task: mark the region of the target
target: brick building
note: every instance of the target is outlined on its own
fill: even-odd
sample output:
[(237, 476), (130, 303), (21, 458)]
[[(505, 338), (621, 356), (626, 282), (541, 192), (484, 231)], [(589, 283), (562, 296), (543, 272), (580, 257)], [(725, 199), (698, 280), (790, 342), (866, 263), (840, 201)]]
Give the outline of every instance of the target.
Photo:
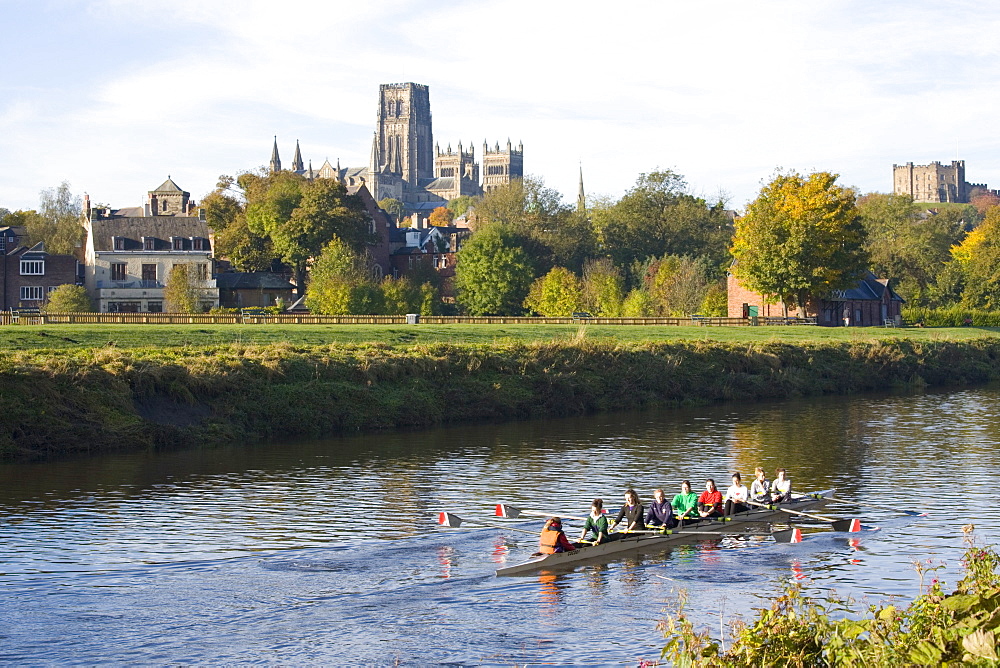
[[(800, 315), (804, 317), (815, 317), (818, 325), (827, 326), (883, 326), (886, 320), (898, 321), (901, 316), (901, 308), (904, 300), (890, 288), (888, 279), (879, 279), (870, 272), (849, 289), (836, 291), (826, 298), (812, 299), (799, 314), (790, 309), (788, 315)], [(727, 278), (728, 304), (728, 316), (736, 318), (743, 317), (780, 317), (785, 315), (782, 303), (768, 301), (759, 293), (747, 289), (730, 273)]]
[(82, 284), (82, 268), (75, 256), (50, 254), (45, 251), (44, 244), (40, 242), (30, 248), (18, 245), (1, 256), (2, 264), (0, 268), (0, 294), (2, 298), (0, 310), (41, 308), (47, 299), (49, 293), (64, 284)]

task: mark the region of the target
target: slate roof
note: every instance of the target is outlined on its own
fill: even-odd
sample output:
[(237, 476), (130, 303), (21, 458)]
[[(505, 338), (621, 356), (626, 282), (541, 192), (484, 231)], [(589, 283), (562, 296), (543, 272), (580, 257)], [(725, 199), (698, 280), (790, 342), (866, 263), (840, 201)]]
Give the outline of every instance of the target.
[[(428, 190), (432, 191), (439, 190), (451, 190), (455, 188), (455, 177), (440, 177), (432, 180), (424, 186)], [(443, 203), (439, 203), (439, 207), (443, 205)]]
[(294, 286), (280, 275), (268, 272), (254, 272), (248, 273), (228, 272), (215, 275), (216, 286), (220, 289), (236, 290), (241, 289), (264, 289), (293, 290)]
[(830, 301), (855, 301), (874, 300), (881, 301), (884, 292), (888, 290), (890, 294), (890, 300), (902, 302), (905, 301), (889, 287), (885, 284), (879, 281), (875, 275), (871, 272), (867, 272), (866, 276), (859, 281), (856, 285), (837, 294), (836, 298)]
[(118, 217), (93, 219), (90, 224), (93, 236), (93, 247), (95, 251), (114, 251), (113, 237), (122, 237), (129, 241), (124, 250), (142, 250), (142, 237), (151, 237), (161, 241), (164, 245), (158, 245), (156, 250), (170, 250), (170, 237), (209, 239), (209, 230), (207, 222), (196, 217), (153, 216), (151, 217)]
[(148, 192), (184, 192), (170, 177), (164, 182), (156, 189)]

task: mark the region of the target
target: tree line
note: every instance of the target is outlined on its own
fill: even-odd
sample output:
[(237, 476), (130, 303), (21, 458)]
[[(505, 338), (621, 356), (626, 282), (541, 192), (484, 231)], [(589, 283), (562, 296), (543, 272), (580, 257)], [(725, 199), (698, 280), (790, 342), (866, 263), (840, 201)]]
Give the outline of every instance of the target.
[[(289, 270), (311, 310), (322, 313), (460, 312), (475, 315), (567, 315), (582, 311), (601, 316), (726, 315), (725, 275), (729, 270), (750, 288), (796, 309), (811, 298), (851, 286), (867, 270), (892, 281), (893, 288), (912, 306), (1000, 310), (1000, 198), (980, 190), (968, 205), (921, 204), (904, 195), (858, 192), (837, 182), (837, 174), (780, 172), (773, 175), (741, 217), (726, 208), (725, 200), (709, 201), (690, 192), (682, 175), (666, 169), (642, 174), (621, 198), (595, 198), (582, 210), (565, 202), (537, 176), (513, 181), (478, 198), (455, 199), (434, 212), (432, 224), (447, 225), (457, 216), (465, 215), (474, 231), (458, 252), (454, 284), (445, 286), (432, 268), (420, 265), (405, 278), (381, 277), (367, 250), (377, 237), (362, 201), (334, 179), (308, 180), (294, 173), (258, 170), (220, 178), (216, 188), (202, 199), (208, 223), (215, 233), (215, 253), (240, 271)], [(38, 210), (11, 212), (0, 207), (0, 224), (24, 226), (30, 244), (43, 240), (49, 253), (71, 253), (81, 244), (80, 199), (66, 184), (42, 191)], [(382, 207), (399, 218), (403, 206), (383, 199)], [(441, 294), (454, 295), (453, 303), (443, 304)]]

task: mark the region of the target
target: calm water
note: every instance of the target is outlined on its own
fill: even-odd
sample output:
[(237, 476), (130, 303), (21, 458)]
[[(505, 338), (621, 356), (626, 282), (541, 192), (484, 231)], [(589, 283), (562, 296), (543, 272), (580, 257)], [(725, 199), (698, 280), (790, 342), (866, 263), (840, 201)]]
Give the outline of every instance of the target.
[[(812, 587), (874, 600), (918, 591), (912, 561), (931, 559), (946, 566), (938, 575), (954, 582), (962, 549), (960, 526), (971, 520), (985, 539), (997, 540), (1000, 515), (991, 477), (1000, 463), (1000, 391), (979, 390), (911, 396), (871, 396), (639, 413), (370, 436), (229, 450), (102, 457), (54, 464), (0, 467), (0, 663), (21, 664), (429, 664), (493, 664), (541, 662), (635, 665), (637, 658), (657, 658), (662, 640), (654, 626), (680, 586), (688, 591), (688, 610), (711, 630), (748, 611), (792, 576)], [(594, 495), (617, 503), (624, 488), (634, 485), (646, 500), (657, 485), (674, 489), (681, 478), (726, 480), (733, 469), (749, 473), (757, 465), (788, 468), (798, 490), (837, 487), (841, 496), (927, 510), (926, 519), (868, 510), (861, 517), (881, 530), (862, 534), (859, 544), (815, 526), (800, 545), (776, 545), (768, 539), (734, 538), (624, 559), (555, 576), (495, 578), (497, 565), (524, 560), (536, 547), (531, 535), (491, 528), (447, 529), (435, 525), (436, 512), (449, 509), (468, 519), (488, 519), (496, 502), (583, 515)]]

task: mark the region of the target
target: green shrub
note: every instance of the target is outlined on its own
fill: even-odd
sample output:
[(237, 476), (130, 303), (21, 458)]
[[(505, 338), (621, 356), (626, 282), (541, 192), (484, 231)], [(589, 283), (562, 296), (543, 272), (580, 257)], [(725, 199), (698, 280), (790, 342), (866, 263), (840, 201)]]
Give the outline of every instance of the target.
[[(927, 587), (921, 582), (921, 593), (905, 609), (892, 605), (872, 605), (863, 611), (855, 601), (833, 597), (813, 598), (803, 594), (801, 584), (793, 581), (768, 609), (759, 609), (755, 621), (733, 625), (733, 642), (726, 651), (704, 631), (697, 631), (684, 613), (684, 596), (680, 596), (677, 607), (660, 625), (668, 639), (661, 656), (679, 666), (840, 666), (957, 665), (992, 666), (998, 663), (1000, 616), (1000, 557), (992, 546), (981, 547), (976, 544), (972, 524), (963, 528), (967, 547), (963, 563), (965, 575), (953, 593), (945, 594), (942, 585), (935, 577)], [(921, 579), (933, 568), (918, 566)]]
[(964, 326), (987, 327), (1000, 327), (1000, 312), (968, 309), (960, 306), (954, 306), (949, 308), (934, 309), (922, 307), (904, 307), (902, 314), (905, 321), (911, 324), (921, 323), (925, 326), (932, 327), (959, 327)]

